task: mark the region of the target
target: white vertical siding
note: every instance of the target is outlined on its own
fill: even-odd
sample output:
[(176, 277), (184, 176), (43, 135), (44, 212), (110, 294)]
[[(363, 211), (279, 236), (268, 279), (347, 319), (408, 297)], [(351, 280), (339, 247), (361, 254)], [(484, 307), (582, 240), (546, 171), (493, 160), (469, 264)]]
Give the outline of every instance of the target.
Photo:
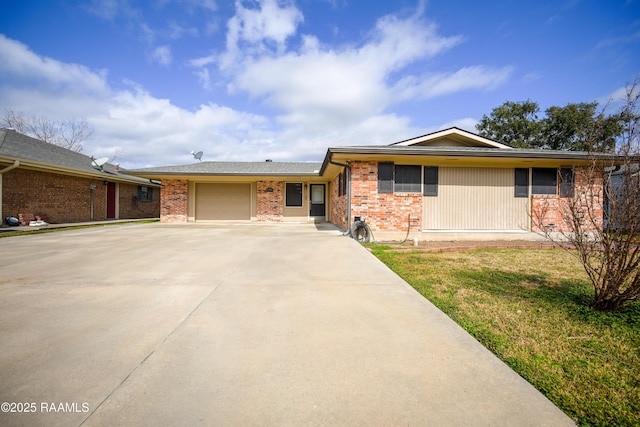
[(432, 230), (527, 230), (529, 221), (528, 212), (528, 198), (514, 198), (514, 169), (485, 168), (439, 167), (438, 197), (424, 197), (424, 228)]

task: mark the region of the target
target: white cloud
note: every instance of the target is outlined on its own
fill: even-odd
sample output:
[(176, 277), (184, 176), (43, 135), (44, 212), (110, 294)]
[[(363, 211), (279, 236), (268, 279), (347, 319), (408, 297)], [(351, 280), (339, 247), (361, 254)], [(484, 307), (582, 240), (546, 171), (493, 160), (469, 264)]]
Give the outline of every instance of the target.
[(0, 100), (0, 110), (9, 109), (54, 120), (83, 117), (96, 129), (93, 137), (84, 144), (84, 153), (98, 157), (109, 157), (117, 150), (123, 151), (118, 160), (124, 167), (139, 167), (192, 162), (193, 158), (189, 153), (192, 149), (204, 150), (206, 160), (242, 160), (263, 159), (270, 156), (276, 137), (271, 129), (269, 120), (259, 115), (242, 112), (212, 103), (203, 105), (192, 111), (179, 108), (168, 100), (153, 97), (135, 82), (125, 81), (126, 90), (114, 91), (106, 81), (106, 71), (95, 72), (85, 67), (39, 56), (20, 43), (0, 35)]
[(172, 62), (172, 55), (171, 48), (167, 45), (163, 45), (165, 46), (160, 46), (153, 50), (151, 54), (151, 58), (155, 61), (164, 66), (169, 66)]
[[(193, 161), (190, 150), (204, 151), (204, 160), (321, 160), (328, 146), (382, 144), (406, 139), (435, 130), (414, 126), (408, 117), (391, 112), (398, 103), (426, 99), (467, 90), (489, 90), (505, 82), (511, 74), (511, 68), (471, 65), (442, 73), (432, 69), (431, 59), (464, 41), (460, 35), (447, 36), (440, 34), (436, 25), (422, 16), (422, 4), (414, 15), (407, 17), (388, 16), (381, 18), (360, 43), (329, 47), (312, 34), (298, 34), (303, 15), (290, 1), (260, 0), (251, 7), (237, 0), (235, 16), (228, 22), (225, 48), (186, 62), (205, 89), (228, 87), (230, 96), (264, 103), (259, 108), (273, 112), (273, 117), (233, 109), (218, 102), (205, 103), (189, 110), (177, 106), (171, 100), (155, 97), (135, 82), (126, 82), (124, 90), (116, 90), (107, 82), (107, 70), (94, 70), (37, 55), (19, 42), (0, 36), (0, 107), (55, 119), (83, 117), (95, 128), (94, 136), (84, 144), (84, 153), (98, 157), (111, 156), (115, 150), (123, 151), (118, 160), (125, 168), (188, 163)], [(173, 63), (172, 49), (167, 45), (158, 47), (150, 54), (153, 60), (166, 66)], [(104, 17), (116, 16), (126, 3), (115, 1), (101, 9)], [(459, 127), (469, 128), (472, 119), (461, 119)]]
[(244, 56), (268, 51), (270, 46), (275, 46), (278, 51), (284, 51), (287, 38), (295, 34), (298, 24), (303, 21), (303, 15), (295, 6), (288, 1), (276, 0), (259, 0), (259, 9), (246, 8), (241, 0), (236, 0), (236, 15), (229, 20), (227, 27), (226, 51), (221, 64), (222, 68), (231, 67), (241, 54)]

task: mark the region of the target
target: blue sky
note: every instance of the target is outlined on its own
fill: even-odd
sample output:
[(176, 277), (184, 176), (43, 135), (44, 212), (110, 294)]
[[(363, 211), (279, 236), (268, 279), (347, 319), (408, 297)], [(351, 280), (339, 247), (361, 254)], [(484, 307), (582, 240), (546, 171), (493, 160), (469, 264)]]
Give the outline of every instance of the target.
[(85, 143), (83, 153), (100, 157), (119, 156), (115, 162), (129, 168), (192, 163), (191, 150), (203, 150), (203, 160), (217, 161), (321, 161), (328, 146), (387, 144), (453, 126), (475, 131), (475, 123), (505, 101), (536, 100), (542, 109), (571, 102), (605, 101), (620, 96), (621, 90), (640, 73), (640, 0), (490, 1), (434, 0), (430, 1), (314, 0), (165, 0), (149, 1), (105, 0), (86, 1), (2, 0), (3, 12), (0, 16), (0, 112), (8, 109), (53, 120), (84, 118), (96, 129), (91, 139)]

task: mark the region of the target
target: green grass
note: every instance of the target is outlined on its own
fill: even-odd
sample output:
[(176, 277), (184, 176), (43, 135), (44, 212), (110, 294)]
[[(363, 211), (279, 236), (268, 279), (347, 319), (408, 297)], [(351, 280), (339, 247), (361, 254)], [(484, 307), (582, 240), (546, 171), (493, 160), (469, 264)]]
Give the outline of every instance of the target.
[(48, 228), (45, 227), (41, 228), (25, 229), (22, 226), (20, 231), (0, 231), (0, 238), (27, 235), (48, 233), (88, 228), (119, 225), (135, 223), (140, 224), (159, 222), (159, 219), (148, 219), (150, 220), (132, 221), (104, 222), (93, 224)]
[(415, 288), (538, 389), (567, 414), (581, 425), (640, 425), (640, 303), (634, 303), (615, 313), (599, 313), (589, 307), (593, 289), (577, 260), (563, 250), (537, 249), (483, 249), (468, 251), (425, 253), (416, 252), (404, 253), (384, 252), (390, 247), (370, 246), (373, 253)]

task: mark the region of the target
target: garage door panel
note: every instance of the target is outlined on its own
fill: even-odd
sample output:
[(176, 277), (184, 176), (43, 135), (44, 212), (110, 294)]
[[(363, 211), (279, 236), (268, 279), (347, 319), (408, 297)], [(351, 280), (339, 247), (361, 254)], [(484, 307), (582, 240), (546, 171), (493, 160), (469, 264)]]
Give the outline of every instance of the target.
[(251, 220), (251, 184), (238, 184), (226, 183), (224, 184), (196, 184), (196, 220)]
[(439, 169), (438, 197), (424, 197), (424, 228), (434, 230), (521, 230), (528, 229), (527, 198), (514, 198), (514, 169), (488, 168), (443, 168)]

